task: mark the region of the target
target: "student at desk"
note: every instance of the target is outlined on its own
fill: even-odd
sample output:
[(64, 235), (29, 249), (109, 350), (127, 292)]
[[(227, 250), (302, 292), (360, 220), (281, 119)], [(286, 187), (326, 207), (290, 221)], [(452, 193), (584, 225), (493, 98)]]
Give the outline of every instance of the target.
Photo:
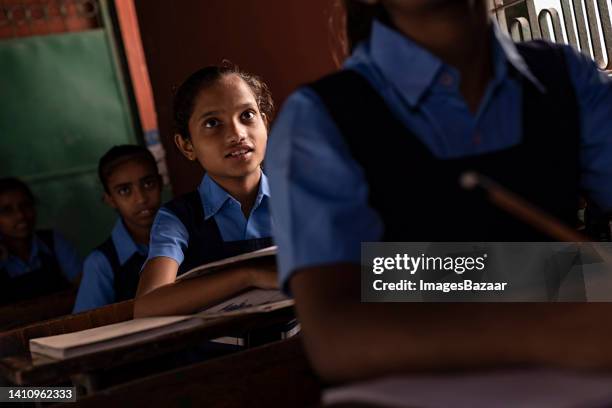
[(119, 217), (114, 226), (111, 236), (93, 251), (85, 260), (83, 276), (74, 308), (74, 313), (80, 312), (125, 300), (131, 299), (135, 296), (141, 270), (147, 255), (151, 226), (161, 203), (162, 181), (158, 171), (155, 159), (146, 147), (134, 145), (122, 145), (111, 148), (99, 161), (98, 174), (104, 190), (104, 202), (118, 212)]
[(27, 185), (16, 178), (1, 178), (0, 183), (0, 304), (7, 304), (29, 299), (68, 289), (78, 280), (81, 272), (81, 261), (74, 247), (54, 230), (35, 230), (36, 219), (35, 198)]
[(272, 245), (271, 220), (268, 206), (269, 194), (267, 179), (261, 168), (267, 141), (267, 129), (273, 110), (273, 102), (267, 86), (257, 77), (233, 67), (210, 66), (195, 72), (177, 90), (174, 103), (174, 113), (176, 130), (175, 143), (185, 157), (198, 162), (206, 172), (197, 190), (172, 201), (161, 208), (153, 225), (149, 253), (141, 276), (134, 311), (135, 317), (192, 313), (197, 310), (220, 301), (250, 287), (277, 288), (275, 264), (262, 264), (260, 268), (237, 268), (192, 280), (175, 283), (176, 276), (202, 264)]
[(462, 191), (457, 180), (462, 171), (471, 169), (483, 172), (567, 223), (574, 226), (581, 186), (603, 209), (612, 210), (612, 83), (591, 61), (567, 46), (555, 46), (540, 42), (516, 45), (490, 21), (484, 0), (371, 0), (345, 2), (348, 9), (347, 31), (353, 53), (342, 70), (294, 93), (286, 102), (271, 134), (266, 163), (271, 182), (281, 285), (295, 297), (307, 349), (315, 369), (328, 381), (343, 381), (408, 370), (532, 363), (611, 367), (609, 308), (583, 304), (530, 304), (523, 315), (511, 304), (360, 304), (360, 243), (372, 241), (546, 241), (550, 239), (497, 209), (476, 194)]

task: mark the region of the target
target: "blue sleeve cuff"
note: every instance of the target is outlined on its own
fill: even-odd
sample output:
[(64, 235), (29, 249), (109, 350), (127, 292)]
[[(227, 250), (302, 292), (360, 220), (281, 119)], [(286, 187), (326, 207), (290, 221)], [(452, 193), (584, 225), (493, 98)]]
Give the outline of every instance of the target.
[(73, 311), (73, 313), (77, 313), (104, 306), (115, 302), (114, 281), (114, 276), (110, 265), (106, 257), (99, 251), (95, 250), (85, 259), (83, 277), (81, 281)]
[(151, 230), (151, 236), (147, 261), (157, 257), (168, 257), (173, 259), (180, 265), (184, 259), (184, 251), (187, 247), (189, 240), (189, 235), (187, 229), (178, 218), (172, 212), (162, 207), (158, 212)]

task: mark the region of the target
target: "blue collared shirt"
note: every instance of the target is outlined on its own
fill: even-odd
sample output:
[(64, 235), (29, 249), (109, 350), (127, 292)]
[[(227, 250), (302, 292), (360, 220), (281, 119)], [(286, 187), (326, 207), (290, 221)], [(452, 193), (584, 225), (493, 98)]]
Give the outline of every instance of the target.
[[(266, 175), (262, 173), (259, 189), (254, 205), (248, 218), (244, 216), (240, 203), (222, 188), (206, 174), (198, 188), (204, 210), (205, 219), (213, 217), (219, 229), (223, 241), (235, 241), (266, 237), (272, 236), (272, 226), (268, 201), (270, 196), (268, 182)], [(157, 214), (152, 228), (149, 253), (147, 261), (153, 258), (162, 256), (174, 259), (180, 265), (185, 257), (183, 251), (188, 247), (189, 235), (187, 229), (175, 214), (162, 207)]]
[[(51, 255), (53, 251), (34, 233), (30, 256), (27, 262), (16, 256), (9, 254), (6, 259), (0, 259), (0, 269), (5, 269), (10, 278), (14, 278), (28, 273), (41, 267), (40, 253)], [(53, 231), (53, 241), (55, 256), (60, 267), (61, 271), (68, 280), (75, 281), (81, 272), (82, 265), (82, 261), (73, 245), (69, 242), (60, 234), (56, 231)]]
[[(107, 305), (115, 302), (114, 275), (111, 265), (105, 255), (100, 250), (93, 250), (86, 259), (84, 263), (84, 272), (77, 296), (74, 308), (72, 313), (77, 313)], [(135, 253), (146, 255), (148, 250), (147, 246), (135, 243), (121, 219), (117, 219), (111, 234), (111, 238), (117, 253), (118, 260), (120, 265), (125, 264)]]
[[(368, 204), (368, 186), (362, 169), (352, 157), (338, 129), (315, 93), (307, 88), (301, 88), (289, 97), (276, 120), (268, 145), (266, 167), (273, 193), (271, 204), (275, 220), (275, 240), (279, 248), (279, 276), (284, 288), (293, 271), (299, 268), (341, 262), (360, 262), (360, 242), (377, 241), (382, 237), (383, 227), (380, 217)], [(356, 70), (366, 78), (381, 95), (394, 114), (439, 158), (457, 158), (503, 149), (520, 143), (522, 136), (522, 86), (519, 78), (509, 73), (509, 65), (513, 66), (522, 76), (544, 91), (542, 85), (532, 74), (511, 40), (493, 24), (492, 34), (494, 75), (476, 113), (470, 112), (459, 90), (460, 78), (458, 71), (396, 31), (381, 23), (374, 22), (371, 37), (359, 45), (345, 64), (345, 68)], [(612, 210), (612, 80), (597, 69), (591, 60), (567, 46), (564, 53), (580, 107), (582, 144), (581, 148), (582, 186), (601, 207)]]

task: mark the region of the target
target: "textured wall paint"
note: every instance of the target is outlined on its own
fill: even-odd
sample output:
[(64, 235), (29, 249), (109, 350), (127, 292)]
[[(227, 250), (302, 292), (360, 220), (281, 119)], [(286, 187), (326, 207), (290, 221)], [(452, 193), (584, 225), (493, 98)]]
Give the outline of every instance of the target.
[(180, 156), (172, 141), (171, 101), (174, 87), (196, 69), (228, 59), (242, 67), (263, 77), (270, 86), (277, 106), (299, 85), (315, 79), (335, 69), (331, 49), (334, 42), (329, 29), (329, 21), (333, 2), (329, 0), (182, 0), (178, 1), (156, 0), (135, 0), (147, 62), (153, 88), (162, 141), (166, 149), (170, 175), (175, 193), (181, 193), (194, 189), (201, 177), (202, 172), (197, 165), (188, 162)]

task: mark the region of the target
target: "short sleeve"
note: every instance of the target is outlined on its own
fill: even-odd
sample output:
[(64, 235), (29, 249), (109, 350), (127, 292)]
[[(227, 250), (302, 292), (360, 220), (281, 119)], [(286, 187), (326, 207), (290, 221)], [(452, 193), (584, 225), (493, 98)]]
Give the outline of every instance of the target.
[(168, 257), (173, 259), (180, 265), (184, 259), (184, 252), (187, 247), (189, 239), (189, 234), (186, 228), (176, 215), (170, 211), (162, 207), (158, 212), (154, 221), (151, 231), (149, 249), (147, 261), (156, 257)]
[(343, 262), (359, 263), (361, 242), (380, 240), (383, 229), (379, 215), (368, 205), (368, 187), (361, 167), (354, 161), (338, 129), (329, 116), (317, 95), (311, 89), (305, 88), (290, 96), (279, 115), (270, 136), (266, 158), (266, 168), (271, 188), (271, 203), (275, 241), (279, 248), (279, 278), (282, 286), (287, 292), (287, 283), (293, 273), (300, 268)]
[(114, 303), (115, 299), (114, 284), (114, 275), (110, 264), (102, 252), (95, 250), (85, 259), (83, 270), (83, 275), (77, 295), (73, 313), (77, 313), (100, 307), (109, 304)]
[(592, 199), (605, 211), (612, 211), (612, 79), (605, 73), (599, 70), (591, 59), (568, 46), (564, 48), (568, 69), (573, 82), (580, 109), (582, 144), (581, 148), (582, 178), (582, 185)]

